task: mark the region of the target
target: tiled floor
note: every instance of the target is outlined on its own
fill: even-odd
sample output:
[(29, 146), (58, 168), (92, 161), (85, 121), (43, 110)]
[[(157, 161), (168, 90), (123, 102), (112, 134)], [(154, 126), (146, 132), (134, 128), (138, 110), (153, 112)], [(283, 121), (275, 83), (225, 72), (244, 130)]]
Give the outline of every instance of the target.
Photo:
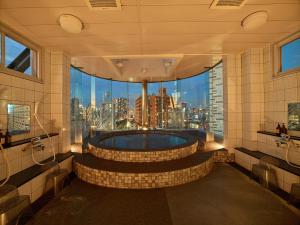
[(148, 190), (122, 190), (102, 188), (88, 184), (76, 179), (72, 183), (60, 196), (52, 201), (41, 210), (27, 225), (61, 225), (65, 224), (72, 225), (168, 225), (253, 225), (292, 225), (300, 224), (300, 215), (297, 210), (289, 206), (272, 193), (260, 187), (259, 185), (237, 170), (226, 164), (217, 164), (211, 174), (196, 182), (172, 188)]

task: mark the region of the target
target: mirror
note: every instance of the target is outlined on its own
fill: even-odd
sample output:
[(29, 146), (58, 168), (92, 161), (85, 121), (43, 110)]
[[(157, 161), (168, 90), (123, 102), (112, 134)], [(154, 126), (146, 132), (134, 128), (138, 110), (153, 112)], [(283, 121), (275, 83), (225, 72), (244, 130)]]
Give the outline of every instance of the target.
[(8, 104), (7, 103), (8, 121), (8, 131), (9, 131), (11, 135), (15, 135), (29, 132), (30, 130), (30, 106), (28, 105)]
[(300, 103), (289, 103), (288, 106), (288, 130), (295, 131), (300, 131)]

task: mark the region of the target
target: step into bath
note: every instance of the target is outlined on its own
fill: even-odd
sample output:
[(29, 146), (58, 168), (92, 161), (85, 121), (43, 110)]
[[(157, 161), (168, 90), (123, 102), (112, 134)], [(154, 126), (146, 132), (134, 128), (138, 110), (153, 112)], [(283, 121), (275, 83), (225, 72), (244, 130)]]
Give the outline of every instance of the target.
[(153, 188), (169, 187), (191, 182), (207, 175), (211, 171), (214, 162), (213, 157), (213, 152), (195, 152), (195, 153), (184, 158), (161, 162), (122, 162), (109, 160), (97, 157), (89, 153), (81, 154), (75, 154), (73, 164), (75, 172), (79, 178), (87, 182), (101, 186), (117, 188), (142, 189)]

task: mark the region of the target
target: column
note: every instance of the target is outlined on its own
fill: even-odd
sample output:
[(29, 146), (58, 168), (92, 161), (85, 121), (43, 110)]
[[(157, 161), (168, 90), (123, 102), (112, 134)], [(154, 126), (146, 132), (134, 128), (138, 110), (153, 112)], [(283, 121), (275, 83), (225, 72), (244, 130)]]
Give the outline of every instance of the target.
[(52, 51), (51, 54), (51, 102), (52, 132), (59, 132), (59, 152), (66, 152), (71, 150), (70, 141), (71, 137), (70, 132), (70, 57), (62, 52), (56, 52)]

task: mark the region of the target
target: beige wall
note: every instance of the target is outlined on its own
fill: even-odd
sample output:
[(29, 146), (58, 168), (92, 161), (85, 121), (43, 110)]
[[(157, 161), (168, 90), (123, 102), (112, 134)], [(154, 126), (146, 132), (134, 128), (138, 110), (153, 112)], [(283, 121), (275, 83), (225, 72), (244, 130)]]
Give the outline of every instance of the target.
[(53, 124), (52, 131), (55, 132), (60, 133), (59, 140), (59, 148), (61, 152), (65, 152), (70, 151), (70, 58), (62, 52), (51, 52), (51, 60), (50, 64), (51, 76), (51, 117)]
[[(0, 124), (5, 130), (7, 126), (7, 103), (26, 104), (31, 106), (31, 131), (25, 134), (13, 136), (11, 140), (15, 141), (44, 134), (33, 117), (34, 106), (34, 102), (40, 101), (38, 113), (38, 117), (45, 128), (48, 132), (56, 132), (60, 135), (53, 138), (54, 143), (55, 153), (70, 151), (70, 121), (69, 117), (70, 109), (69, 101), (70, 97), (70, 57), (60, 52), (53, 52), (46, 50), (43, 53), (43, 71), (41, 75), (41, 82), (29, 80), (4, 73), (0, 73)], [(7, 149), (12, 175), (33, 165), (34, 164), (31, 158), (31, 150), (21, 151), (28, 148), (28, 144), (22, 145)], [(47, 139), (43, 139), (46, 146), (46, 151), (36, 152), (36, 156), (38, 160), (42, 160), (51, 156), (51, 150)], [(2, 156), (0, 156), (0, 180), (6, 175), (6, 168), (3, 161)]]
[[(278, 122), (283, 123), (287, 126), (287, 120), (288, 114), (287, 110), (288, 106), (288, 103), (300, 102), (300, 72), (282, 76), (280, 77), (274, 78), (272, 72), (272, 68), (270, 47), (269, 46), (263, 49), (264, 61), (263, 88), (264, 86), (264, 130), (274, 132)], [(258, 149), (261, 151), (279, 158), (285, 159), (285, 149), (279, 148), (276, 146), (275, 141), (276, 137), (268, 136), (269, 135), (258, 134)], [(296, 148), (294, 145), (290, 149), (289, 157), (291, 161), (300, 165), (300, 148)], [(300, 132), (292, 134), (299, 136)]]
[(300, 102), (300, 72), (287, 75), (276, 78), (273, 77), (271, 60), (270, 47), (266, 47), (263, 51), (264, 51), (264, 91), (265, 95), (264, 99), (265, 107), (264, 111), (265, 117), (264, 116), (265, 124), (265, 129), (269, 131), (275, 131), (278, 122), (282, 123), (283, 121), (287, 126), (287, 109), (288, 103), (296, 102)]
[[(287, 124), (287, 109), (288, 103), (295, 102), (300, 102), (300, 72), (279, 77), (274, 77), (272, 71), (272, 66), (270, 47), (268, 46), (264, 48), (255, 48), (247, 49), (240, 55), (233, 55), (224, 57), (224, 127), (225, 147), (229, 149), (236, 147), (244, 147), (250, 150), (257, 150), (280, 158), (285, 159), (285, 149), (279, 148), (275, 144), (276, 137), (267, 135), (257, 134), (257, 131), (262, 130), (270, 131), (274, 132), (278, 122)], [(292, 147), (290, 150), (290, 160), (300, 165), (300, 148)], [(299, 133), (292, 134), (299, 136)]]
[(241, 88), (241, 55), (231, 55), (223, 58), (223, 71), (224, 93), (224, 144), (227, 149), (232, 150), (234, 147), (241, 146), (242, 142), (242, 121)]
[(263, 49), (257, 48), (252, 48), (246, 50), (242, 55), (242, 71), (241, 75), (242, 101), (241, 100), (242, 106), (243, 117), (242, 119), (243, 123), (242, 136), (242, 145), (247, 148), (253, 150), (257, 150), (257, 131), (261, 130), (264, 122), (264, 107), (263, 66), (264, 65), (263, 58)]

